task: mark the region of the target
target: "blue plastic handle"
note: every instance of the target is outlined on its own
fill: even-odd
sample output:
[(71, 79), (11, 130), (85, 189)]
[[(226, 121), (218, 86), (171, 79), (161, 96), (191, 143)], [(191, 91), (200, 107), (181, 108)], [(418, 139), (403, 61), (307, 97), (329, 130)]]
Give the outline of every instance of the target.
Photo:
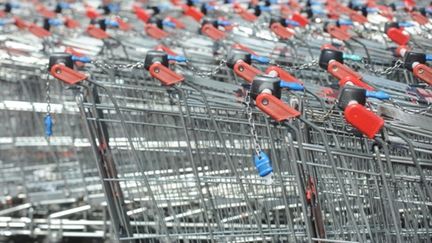
[(119, 23), (116, 21), (114, 21), (106, 19), (105, 22), (106, 25), (111, 27), (115, 27), (115, 28), (119, 27)]
[(432, 61), (432, 54), (427, 54), (426, 57), (426, 61)]
[(270, 0), (269, 2), (272, 4), (277, 4), (278, 2), (278, 0)]
[(70, 9), (71, 7), (72, 6), (68, 3), (64, 2), (60, 2), (59, 5), (61, 9)]
[(302, 91), (304, 90), (304, 86), (300, 84), (293, 82), (292, 82), (281, 80), (280, 83), (280, 87), (282, 88), (286, 88), (290, 90), (297, 91)]
[(175, 28), (176, 28), (176, 24), (173, 22), (168, 20), (164, 20), (162, 23), (163, 25), (168, 27)]
[(120, 7), (119, 4), (110, 3), (112, 4), (108, 4), (108, 6), (107, 6), (109, 10), (113, 13), (117, 13), (120, 11)]
[(218, 25), (223, 26), (230, 26), (231, 24), (231, 22), (230, 21), (222, 20), (217, 20)]
[(398, 23), (400, 27), (411, 27), (415, 26), (413, 23), (409, 22), (400, 22)]
[(365, 10), (369, 13), (377, 13), (379, 10), (376, 8), (368, 8)]
[(339, 25), (350, 26), (354, 25), (352, 24), (354, 23), (350, 20), (344, 19), (340, 19), (337, 21)]
[(262, 151), (260, 151), (259, 154), (254, 156), (254, 163), (259, 175), (262, 177), (264, 177), (268, 175), (273, 172), (273, 169), (271, 165), (271, 162), (267, 154)]
[(251, 55), (251, 58), (252, 60), (257, 62), (261, 64), (268, 64), (270, 61), (270, 59), (266, 57), (261, 56)]
[(390, 99), (390, 95), (382, 91), (366, 91), (366, 97), (371, 98), (375, 98), (381, 100), (388, 100)]
[(163, 12), (167, 10), (171, 9), (171, 8), (170, 4), (169, 4), (165, 2), (166, 3), (161, 3), (156, 6), (160, 9), (161, 12)]
[(215, 10), (215, 6), (207, 4), (205, 4), (205, 8), (209, 11), (214, 11)]
[(268, 6), (259, 6), (260, 10), (263, 11), (267, 11), (265, 12), (271, 11), (271, 8)]
[(174, 56), (168, 55), (168, 60), (179, 62), (187, 62), (187, 58), (183, 56)]
[(361, 61), (362, 59), (362, 57), (357, 55), (351, 54), (345, 54), (344, 52), (343, 57), (344, 59), (348, 60), (357, 61)]
[(288, 19), (285, 20), (286, 25), (290, 25), (296, 27), (300, 26), (300, 24), (296, 21)]
[(80, 57), (76, 56), (72, 56), (72, 60), (75, 62), (90, 63), (91, 61), (91, 59), (89, 57), (85, 56)]
[(47, 114), (44, 118), (45, 133), (46, 137), (48, 137), (52, 136), (53, 132), (52, 127), (53, 129), (53, 122), (52, 118), (50, 114)]
[(312, 11), (312, 13), (316, 15), (324, 15), (325, 13), (325, 12), (321, 7), (319, 8), (314, 8), (313, 6)]
[(63, 21), (59, 19), (49, 19), (48, 22), (51, 26), (59, 26), (63, 24)]

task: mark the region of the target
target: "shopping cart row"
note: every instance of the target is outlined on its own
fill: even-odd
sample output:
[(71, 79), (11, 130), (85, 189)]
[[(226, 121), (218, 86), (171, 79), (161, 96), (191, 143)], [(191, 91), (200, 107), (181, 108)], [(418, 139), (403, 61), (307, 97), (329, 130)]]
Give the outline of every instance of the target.
[[(130, 3), (108, 3), (99, 9), (79, 3), (5, 5), (2, 38), (1, 80), (5, 87), (1, 109), (2, 129), (1, 152), (4, 211), (4, 234), (47, 234), (46, 228), (64, 237), (110, 237), (124, 241), (193, 241), (382, 242), (430, 242), (431, 213), (431, 112), (430, 97), (431, 69), (427, 64), (430, 47), (428, 7), (406, 1), (404, 7), (397, 5), (320, 2), (214, 2)], [(48, 211), (35, 218), (28, 216), (34, 209), (44, 209), (39, 205), (50, 205)], [(92, 219), (72, 221), (84, 212)], [(104, 221), (107, 215), (100, 210), (109, 211), (109, 223)], [(64, 218), (61, 222), (50, 218)]]

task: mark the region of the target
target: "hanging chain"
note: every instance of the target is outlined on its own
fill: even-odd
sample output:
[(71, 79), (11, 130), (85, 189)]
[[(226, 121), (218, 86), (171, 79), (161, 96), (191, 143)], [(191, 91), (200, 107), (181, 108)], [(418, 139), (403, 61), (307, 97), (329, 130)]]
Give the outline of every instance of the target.
[(252, 136), (252, 140), (255, 154), (258, 156), (259, 156), (262, 150), (258, 140), (258, 135), (256, 131), (256, 129), (255, 122), (254, 122), (252, 109), (251, 102), (251, 98), (250, 93), (248, 90), (245, 95), (244, 101), (246, 105), (246, 112), (250, 129), (250, 132)]
[(399, 68), (403, 65), (404, 62), (401, 60), (400, 59), (396, 61), (394, 65), (383, 70), (375, 70), (371, 67), (369, 63), (368, 64), (364, 58), (362, 59), (362, 63), (366, 69), (367, 69), (371, 72), (376, 75), (388, 75), (393, 73)]
[(206, 77), (214, 76), (216, 74), (225, 66), (226, 62), (226, 60), (221, 60), (218, 65), (219, 66), (215, 67), (212, 71), (202, 71), (195, 67), (188, 61), (187, 60), (186, 64), (189, 70), (195, 73), (196, 75)]
[(144, 63), (142, 62), (138, 62), (129, 64), (117, 65), (113, 64), (109, 64), (101, 60), (94, 60), (92, 63), (97, 67), (110, 70), (116, 70), (135, 69), (140, 69), (144, 67)]
[(50, 115), (51, 111), (51, 107), (50, 102), (51, 104), (50, 93), (50, 84), (49, 80), (48, 75), (47, 73), (46, 82), (46, 95), (47, 111), (47, 115)]

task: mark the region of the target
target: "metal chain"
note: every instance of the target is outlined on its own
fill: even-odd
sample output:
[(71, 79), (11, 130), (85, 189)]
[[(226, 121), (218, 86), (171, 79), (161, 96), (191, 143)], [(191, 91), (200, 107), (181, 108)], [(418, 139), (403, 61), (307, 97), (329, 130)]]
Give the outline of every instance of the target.
[(192, 65), (191, 62), (187, 61), (186, 64), (189, 70), (193, 72), (197, 75), (206, 77), (213, 76), (217, 73), (225, 66), (226, 62), (226, 60), (221, 60), (218, 66), (211, 71), (201, 71), (197, 68)]
[(254, 149), (257, 156), (259, 156), (262, 149), (258, 141), (258, 135), (256, 131), (255, 121), (254, 123), (252, 108), (251, 103), (251, 99), (250, 92), (248, 91), (246, 91), (246, 95), (245, 96), (244, 101), (246, 105), (246, 112), (250, 129), (250, 132), (252, 136), (253, 144)]
[(418, 109), (416, 110), (412, 109), (408, 109), (402, 106), (395, 101), (396, 100), (390, 99), (389, 102), (394, 106), (397, 108), (402, 110), (402, 111), (414, 114), (418, 114), (422, 115), (430, 112), (431, 110), (432, 112), (432, 104), (431, 104), (427, 107), (423, 109)]
[(50, 89), (49, 74), (47, 74), (46, 79), (46, 95), (47, 111), (47, 115), (50, 115), (51, 111), (51, 107), (50, 102), (51, 104), (50, 93)]
[(109, 64), (101, 60), (96, 60), (92, 62), (96, 67), (112, 70), (113, 69), (117, 70), (132, 69), (140, 69), (144, 67), (144, 63), (142, 62), (138, 62), (129, 64), (119, 65)]
[(295, 66), (294, 64), (294, 66), (290, 66), (286, 67), (288, 70), (293, 71), (303, 70), (308, 69), (318, 64), (318, 59), (314, 59), (309, 62), (299, 65)]
[(370, 67), (370, 64), (367, 63), (365, 59), (362, 59), (362, 63), (365, 67), (367, 69), (371, 72), (376, 75), (388, 75), (393, 73), (399, 68), (403, 65), (404, 62), (401, 60), (400, 59), (396, 61), (394, 65), (383, 70), (375, 70)]

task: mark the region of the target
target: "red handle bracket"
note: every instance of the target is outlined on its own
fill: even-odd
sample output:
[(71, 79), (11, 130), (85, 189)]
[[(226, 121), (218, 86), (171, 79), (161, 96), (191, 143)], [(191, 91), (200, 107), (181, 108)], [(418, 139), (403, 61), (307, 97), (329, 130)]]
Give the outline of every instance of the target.
[(225, 38), (225, 33), (222, 31), (216, 28), (211, 24), (206, 24), (201, 28), (201, 32), (206, 35), (212, 39), (216, 41), (221, 40)]
[(73, 85), (86, 79), (88, 79), (86, 75), (76, 71), (67, 67), (62, 64), (54, 64), (50, 70), (51, 75), (60, 80), (68, 84)]
[(235, 10), (240, 16), (240, 17), (249, 22), (252, 22), (256, 20), (257, 18), (257, 16), (249, 12), (245, 9), (239, 4), (238, 3), (234, 3), (234, 6), (233, 6)]
[(302, 15), (298, 13), (295, 13), (293, 14), (291, 19), (297, 22), (302, 27), (304, 27), (309, 24), (309, 20), (305, 17)]
[(411, 12), (411, 18), (419, 24), (422, 25), (426, 25), (429, 21), (429, 19), (428, 18), (424, 16), (420, 13), (416, 11), (412, 11), (414, 12)]
[(155, 63), (150, 66), (149, 71), (152, 77), (158, 79), (162, 84), (166, 86), (170, 86), (181, 82), (184, 81), (184, 77), (178, 74), (166, 67), (160, 63)]
[(347, 77), (354, 77), (358, 79), (362, 79), (361, 75), (356, 72), (350, 68), (343, 64), (337, 61), (333, 60), (329, 62), (327, 70), (330, 73), (335, 77), (340, 80), (341, 80)]
[(137, 18), (144, 22), (148, 22), (149, 18), (150, 20), (150, 15), (148, 14), (146, 10), (143, 9), (138, 7), (134, 7), (135, 14)]
[(145, 27), (145, 31), (147, 34), (149, 36), (155, 39), (159, 40), (165, 38), (169, 35), (168, 33), (158, 28), (156, 25), (152, 24), (147, 24)]
[(105, 31), (101, 29), (94, 26), (95, 25), (89, 25), (87, 29), (87, 33), (92, 37), (99, 39), (106, 39), (110, 37)]
[(414, 76), (429, 84), (430, 85), (432, 85), (432, 68), (424, 64), (417, 64), (413, 69)]
[(95, 19), (101, 16), (101, 15), (95, 8), (91, 7), (86, 7), (86, 16), (90, 19)]
[(65, 23), (66, 27), (70, 29), (74, 29), (80, 26), (79, 22), (69, 17), (65, 17)]
[(368, 110), (363, 106), (359, 104), (354, 104), (346, 107), (344, 112), (344, 116), (348, 123), (349, 123), (369, 138), (374, 138), (375, 136), (381, 129), (384, 125), (384, 120), (373, 112)]
[(184, 23), (178, 19), (170, 16), (168, 16), (167, 19), (172, 22), (176, 25), (176, 28), (181, 29), (185, 29), (186, 27)]
[(365, 83), (359, 79), (355, 77), (349, 76), (347, 76), (343, 78), (339, 81), (339, 86), (342, 87), (346, 85), (350, 82), (353, 85), (366, 89), (371, 91), (375, 89), (374, 88)]
[(15, 23), (15, 24), (18, 28), (23, 29), (27, 28), (29, 25), (29, 23), (28, 23), (20, 18), (21, 17), (14, 17)]
[(410, 35), (402, 30), (403, 29), (393, 28), (389, 28), (386, 34), (392, 41), (399, 45), (405, 45), (408, 43), (410, 39)]
[(355, 22), (363, 24), (368, 22), (368, 19), (362, 15), (358, 13), (355, 11), (350, 11), (349, 15), (351, 20), (354, 22)]
[(129, 23), (125, 22), (122, 18), (118, 17), (116, 19), (119, 25), (119, 28), (123, 31), (128, 31), (132, 29), (132, 27)]
[(284, 103), (279, 99), (272, 95), (267, 93), (263, 93), (258, 95), (255, 101), (258, 108), (269, 116), (276, 121), (279, 122), (290, 119), (291, 118), (295, 118), (300, 116), (300, 112), (299, 112), (293, 108), (288, 105)]
[(342, 41), (346, 41), (351, 39), (352, 36), (344, 30), (343, 29), (333, 25), (331, 25), (327, 27), (327, 31), (332, 37)]
[(179, 55), (172, 50), (166, 46), (161, 44), (158, 45), (154, 47), (156, 48), (153, 49), (160, 51), (162, 51), (168, 54), (169, 55), (175, 56)]
[(278, 77), (282, 80), (289, 82), (293, 82), (301, 84), (303, 84), (303, 83), (289, 73), (283, 69), (279, 67), (275, 66), (269, 66), (266, 70), (265, 72), (268, 74), (271, 74), (272, 72), (276, 72)]
[(254, 51), (247, 47), (241, 44), (237, 43), (235, 44), (234, 45), (233, 43), (232, 48), (242, 50), (247, 52), (253, 55), (257, 55)]
[(241, 60), (240, 60), (238, 61), (237, 61), (233, 68), (235, 73), (239, 76), (247, 81), (247, 82), (252, 83), (253, 80), (257, 75), (262, 73), (261, 71), (257, 69), (245, 62)]
[(273, 23), (270, 28), (279, 38), (284, 39), (288, 39), (294, 35), (294, 33), (292, 31), (285, 27), (280, 23)]
[(44, 38), (50, 36), (51, 34), (50, 32), (45, 29), (41, 27), (36, 25), (37, 24), (31, 24), (28, 28), (29, 32), (30, 32), (36, 36), (40, 38)]
[(198, 22), (202, 21), (201, 20), (204, 16), (204, 14), (196, 8), (194, 7), (185, 5), (184, 7), (183, 5), (184, 13), (184, 14), (191, 17), (197, 21)]

